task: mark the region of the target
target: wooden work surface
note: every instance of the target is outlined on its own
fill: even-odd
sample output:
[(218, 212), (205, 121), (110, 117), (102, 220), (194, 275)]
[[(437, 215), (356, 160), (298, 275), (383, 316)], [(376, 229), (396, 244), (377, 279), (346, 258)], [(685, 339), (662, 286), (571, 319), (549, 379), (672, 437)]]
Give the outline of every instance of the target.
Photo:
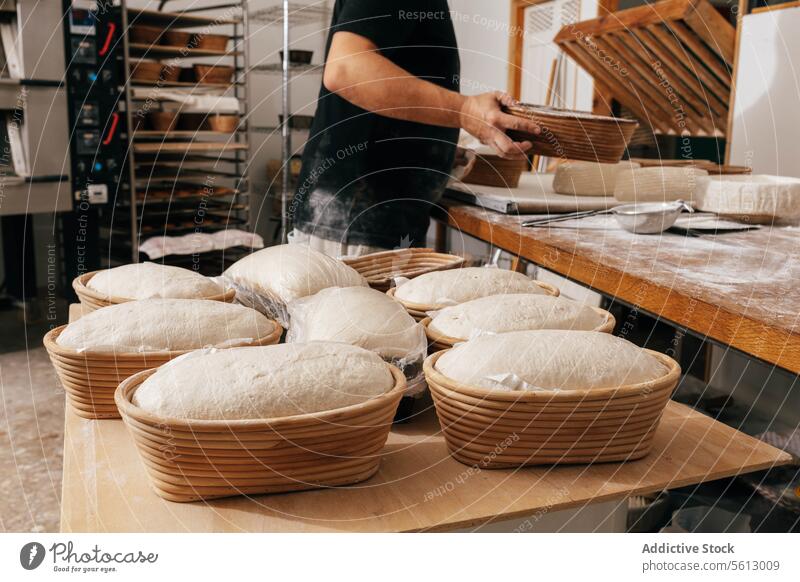
[(617, 227), (612, 216), (584, 220), (581, 227), (555, 227), (523, 228), (519, 224), (530, 216), (505, 215), (481, 208), (446, 200), (436, 216), (450, 226), (494, 245), (609, 296), (617, 298), (686, 328), (796, 373), (800, 371), (800, 231), (797, 227), (775, 227), (714, 236), (692, 237), (669, 233), (658, 235), (635, 235)]
[(529, 468), (518, 470), (487, 470), (464, 465), (449, 457), (435, 415), (431, 409), (410, 423), (393, 428), (378, 475), (354, 487), (181, 504), (164, 501), (152, 491), (132, 440), (121, 420), (90, 421), (77, 417), (67, 406), (61, 524), (62, 532), (203, 532), (387, 531), (450, 530), (562, 510), (605, 501), (621, 500), (631, 495), (689, 485), (788, 463), (789, 455), (675, 402), (669, 404), (655, 438), (653, 452), (643, 460), (625, 463)]

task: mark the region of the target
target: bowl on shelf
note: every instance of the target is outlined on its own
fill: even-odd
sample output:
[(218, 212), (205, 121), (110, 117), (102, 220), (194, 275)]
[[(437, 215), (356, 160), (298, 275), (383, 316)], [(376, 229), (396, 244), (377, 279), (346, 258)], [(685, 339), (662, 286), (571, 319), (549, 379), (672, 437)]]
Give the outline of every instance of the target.
[(169, 132), (175, 130), (178, 121), (179, 115), (177, 111), (152, 111), (147, 114), (148, 123), (151, 129), (156, 131)]
[[(299, 50), (293, 49), (289, 51), (289, 63), (295, 65), (306, 65), (310, 64), (313, 56), (313, 51), (307, 50)], [(284, 51), (280, 50), (280, 57), (282, 63), (284, 59)]]
[(593, 114), (589, 112), (577, 111), (527, 104), (505, 107), (506, 113), (535, 121), (541, 128), (541, 133), (533, 134), (517, 131), (508, 132), (511, 137), (520, 141), (530, 141), (533, 145), (531, 152), (550, 157), (606, 163), (615, 163), (619, 162), (639, 122), (631, 120)]
[[(314, 115), (290, 115), (289, 120), (289, 127), (293, 129), (306, 130), (310, 129), (313, 121)], [(279, 122), (282, 126), (284, 122), (284, 116), (281, 114), (279, 114)]]
[(222, 51), (226, 50), (228, 42), (231, 38), (229, 36), (220, 34), (209, 34), (199, 33), (195, 35), (196, 43), (196, 48), (206, 50), (211, 50)]
[(189, 46), (194, 36), (193, 33), (180, 30), (168, 29), (163, 34), (161, 37), (161, 45), (177, 48), (185, 48)]
[(161, 77), (162, 71), (164, 68), (162, 64), (156, 61), (138, 60), (131, 63), (131, 77), (134, 81), (157, 82)]
[(203, 129), (207, 115), (206, 113), (181, 113), (178, 122), (178, 129), (185, 131), (198, 131)]
[(193, 67), (195, 79), (197, 83), (231, 83), (235, 71), (234, 67), (226, 65), (215, 65), (195, 64)]
[(158, 44), (163, 32), (163, 29), (158, 27), (141, 25), (133, 25), (130, 29), (130, 39), (132, 43), (149, 45)]
[(211, 131), (230, 133), (234, 132), (238, 126), (239, 122), (239, 117), (236, 115), (232, 115), (212, 114), (207, 117), (206, 124)]

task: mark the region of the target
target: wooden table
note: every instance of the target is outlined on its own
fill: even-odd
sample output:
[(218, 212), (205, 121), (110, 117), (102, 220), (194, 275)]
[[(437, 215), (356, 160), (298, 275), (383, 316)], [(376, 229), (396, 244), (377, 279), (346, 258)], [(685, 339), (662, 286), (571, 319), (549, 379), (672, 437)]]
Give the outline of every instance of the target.
[[(86, 421), (66, 409), (61, 524), (62, 532), (183, 532), (253, 531), (266, 532), (314, 531), (439, 531), (477, 528), (492, 529), (492, 524), (513, 524), (522, 531), (565, 528), (565, 521), (547, 520), (558, 513), (604, 507), (592, 520), (600, 528), (607, 515), (631, 495), (699, 483), (789, 463), (789, 455), (675, 402), (669, 404), (655, 437), (651, 455), (636, 462), (501, 470), (487, 470), (458, 463), (449, 456), (434, 413), (430, 409), (408, 424), (393, 427), (378, 474), (367, 482), (351, 487), (267, 496), (233, 498), (186, 504), (165, 502), (150, 489), (147, 476), (130, 435), (121, 420)], [(71, 319), (79, 316), (77, 306), (71, 306)]]
[(787, 227), (775, 227), (710, 237), (690, 237), (667, 233), (660, 235), (634, 235), (618, 228), (609, 216), (606, 226), (600, 220), (585, 228), (522, 228), (519, 223), (529, 217), (503, 214), (447, 200), (435, 216), (446, 224), (602, 293), (619, 299), (699, 334), (796, 373), (800, 371), (800, 229)]

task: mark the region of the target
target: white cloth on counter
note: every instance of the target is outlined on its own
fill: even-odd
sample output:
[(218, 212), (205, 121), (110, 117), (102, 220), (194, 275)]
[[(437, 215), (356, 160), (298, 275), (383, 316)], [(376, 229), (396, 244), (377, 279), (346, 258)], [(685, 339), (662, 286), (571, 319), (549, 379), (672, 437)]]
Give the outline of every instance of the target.
[(144, 241), (139, 248), (140, 252), (147, 254), (149, 258), (153, 260), (169, 255), (188, 255), (241, 246), (257, 249), (264, 248), (263, 238), (257, 234), (237, 229), (229, 229), (211, 233), (192, 233), (181, 236), (155, 236)]

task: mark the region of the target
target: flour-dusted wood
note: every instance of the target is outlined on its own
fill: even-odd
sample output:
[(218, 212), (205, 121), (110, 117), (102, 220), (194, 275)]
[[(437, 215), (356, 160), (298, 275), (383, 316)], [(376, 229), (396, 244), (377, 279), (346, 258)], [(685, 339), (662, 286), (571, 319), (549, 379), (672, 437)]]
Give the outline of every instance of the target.
[(470, 267), (425, 274), (390, 290), (388, 294), (403, 305), (416, 318), (423, 319), (428, 311), (440, 309), (444, 307), (491, 295), (521, 293), (544, 294), (558, 296), (559, 290), (551, 285), (531, 279), (522, 273), (490, 267)]
[[(72, 286), (82, 305), (88, 310), (92, 310), (107, 306), (134, 300), (148, 298), (141, 296), (133, 297), (128, 294), (120, 296), (110, 292), (119, 290), (117, 283), (109, 285), (108, 279), (102, 286), (103, 291), (95, 289), (91, 282), (96, 275), (115, 272), (117, 268), (106, 271), (94, 271), (80, 275), (73, 280)], [(160, 295), (147, 294), (152, 296), (169, 297), (188, 297), (191, 293), (200, 292), (201, 296), (192, 297), (225, 302), (233, 302), (236, 292), (232, 289), (225, 290), (220, 286), (205, 277), (197, 275), (215, 287), (216, 293), (209, 293), (212, 289), (204, 284), (190, 285), (188, 289), (183, 284), (179, 287), (165, 279), (159, 279), (164, 283), (165, 288), (156, 290)], [(159, 278), (168, 272), (159, 270), (155, 280), (151, 278), (146, 286), (149, 290), (158, 285)], [(151, 276), (157, 273), (148, 267), (145, 274)], [(153, 263), (143, 263), (138, 265), (153, 265)], [(178, 279), (186, 281), (185, 276)], [(185, 269), (178, 269), (182, 271), (192, 272)], [(140, 288), (145, 288), (144, 283)], [(175, 267), (167, 267), (171, 269)]]
[(432, 354), (425, 362), (425, 372), (449, 451), (456, 460), (466, 464), (477, 464), (486, 468), (503, 468), (542, 464), (560, 464), (626, 461), (642, 458), (650, 451), (658, 423), (680, 376), (680, 368), (674, 360), (661, 354), (647, 351), (645, 355), (659, 363), (661, 374), (649, 380), (632, 384), (585, 389), (518, 391), (489, 390), (454, 380), (441, 372), (439, 362), (459, 347)]
[(183, 502), (232, 496), (283, 492), (351, 484), (368, 479), (378, 470), (382, 453), (397, 406), (405, 388), (405, 379), (398, 369), (384, 363), (392, 380), (390, 389), (379, 396), (340, 409), (285, 417), (249, 420), (182, 420), (154, 415), (135, 405), (136, 392), (156, 371), (146, 371), (130, 378), (121, 384), (116, 393), (116, 401), (146, 469), (153, 489), (161, 497), (170, 501)]
[(612, 333), (616, 319), (608, 311), (579, 303), (563, 297), (525, 294), (512, 294), (485, 297), (442, 309), (422, 322), (429, 340), (436, 349), (445, 349), (478, 336), (516, 331), (546, 329), (594, 331)]

